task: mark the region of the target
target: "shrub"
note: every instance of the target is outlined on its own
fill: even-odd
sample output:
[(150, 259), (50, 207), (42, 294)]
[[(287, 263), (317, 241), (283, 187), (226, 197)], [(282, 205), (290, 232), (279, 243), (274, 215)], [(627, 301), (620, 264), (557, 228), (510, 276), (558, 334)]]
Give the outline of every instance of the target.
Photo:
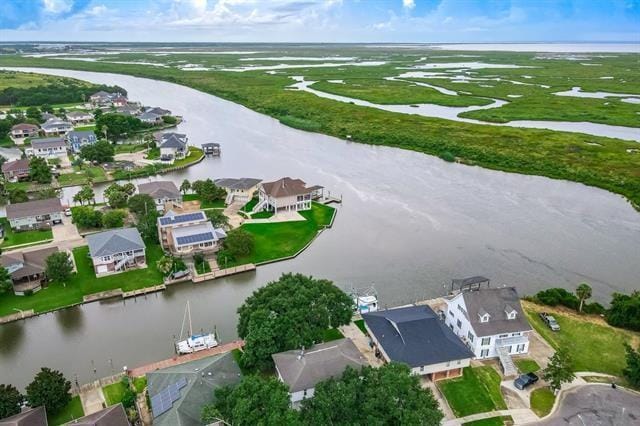
[(605, 317), (606, 321), (611, 325), (632, 330), (640, 331), (640, 292), (634, 291), (631, 295), (627, 295), (619, 293), (614, 293), (610, 308), (606, 312)]
[(105, 228), (118, 228), (124, 226), (124, 219), (126, 215), (125, 211), (121, 210), (111, 210), (104, 214), (102, 218), (102, 223)]
[(560, 288), (552, 288), (539, 292), (535, 296), (535, 300), (539, 303), (550, 306), (555, 306), (559, 305), (567, 307), (571, 309), (577, 310), (580, 304), (579, 300), (575, 295), (564, 289)]
[(605, 313), (607, 311), (606, 310), (602, 304), (596, 302), (592, 302), (594, 303), (585, 304), (583, 308), (583, 312), (587, 314), (601, 315)]
[(447, 151), (443, 152), (438, 156), (443, 160), (449, 162), (455, 162), (456, 158), (451, 152)]

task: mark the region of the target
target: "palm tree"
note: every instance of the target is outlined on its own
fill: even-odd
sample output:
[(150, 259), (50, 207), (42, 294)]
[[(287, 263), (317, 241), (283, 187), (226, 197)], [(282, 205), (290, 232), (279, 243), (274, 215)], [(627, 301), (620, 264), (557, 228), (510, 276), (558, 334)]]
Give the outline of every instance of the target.
[(579, 312), (582, 312), (584, 302), (592, 296), (592, 289), (587, 283), (583, 282), (578, 286), (576, 290), (576, 294), (578, 297), (580, 301), (579, 310)]

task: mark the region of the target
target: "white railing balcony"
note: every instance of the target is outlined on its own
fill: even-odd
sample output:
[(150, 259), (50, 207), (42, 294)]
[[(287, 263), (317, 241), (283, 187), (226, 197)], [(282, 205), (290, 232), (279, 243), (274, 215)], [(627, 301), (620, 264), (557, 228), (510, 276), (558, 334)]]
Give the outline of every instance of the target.
[(496, 339), (495, 344), (496, 348), (515, 345), (528, 343), (529, 339), (528, 340), (528, 336), (524, 335), (525, 336), (516, 336), (501, 338)]

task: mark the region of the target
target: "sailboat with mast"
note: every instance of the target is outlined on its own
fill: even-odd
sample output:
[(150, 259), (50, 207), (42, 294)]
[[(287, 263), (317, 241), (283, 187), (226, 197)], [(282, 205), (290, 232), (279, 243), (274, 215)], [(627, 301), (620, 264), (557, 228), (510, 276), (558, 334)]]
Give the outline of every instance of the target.
[(180, 339), (183, 339), (184, 329), (188, 319), (188, 337), (175, 343), (177, 354), (188, 354), (211, 348), (218, 346), (218, 343), (216, 339), (215, 330), (214, 333), (203, 334), (193, 334), (190, 307), (190, 303), (187, 301), (185, 312), (181, 328)]

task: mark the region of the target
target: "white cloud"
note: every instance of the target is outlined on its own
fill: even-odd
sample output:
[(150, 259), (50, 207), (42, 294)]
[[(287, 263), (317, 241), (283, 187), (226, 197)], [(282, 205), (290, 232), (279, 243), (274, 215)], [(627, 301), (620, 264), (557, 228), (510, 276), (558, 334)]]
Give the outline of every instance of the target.
[(104, 5), (96, 5), (85, 12), (86, 15), (93, 16), (97, 17), (98, 16), (104, 15), (108, 10), (106, 6)]
[(43, 9), (45, 13), (58, 14), (68, 12), (70, 11), (73, 5), (73, 0), (44, 0), (43, 3), (44, 9)]
[(410, 10), (415, 8), (416, 4), (415, 5), (415, 0), (402, 0), (403, 8), (408, 9)]

